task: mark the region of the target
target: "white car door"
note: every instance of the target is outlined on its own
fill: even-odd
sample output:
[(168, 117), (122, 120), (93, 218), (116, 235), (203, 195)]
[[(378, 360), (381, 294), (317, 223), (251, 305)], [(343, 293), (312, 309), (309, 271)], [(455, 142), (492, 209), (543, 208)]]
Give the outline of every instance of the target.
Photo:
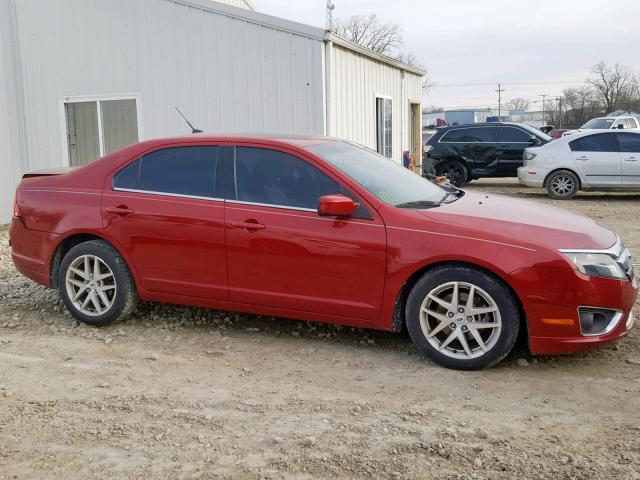
[(640, 133), (617, 133), (620, 148), (622, 164), (622, 185), (626, 187), (640, 187)]
[(585, 186), (593, 186), (616, 187), (621, 185), (621, 156), (619, 152), (618, 145), (614, 133), (605, 132), (607, 133), (598, 133), (578, 138), (570, 142), (572, 157)]

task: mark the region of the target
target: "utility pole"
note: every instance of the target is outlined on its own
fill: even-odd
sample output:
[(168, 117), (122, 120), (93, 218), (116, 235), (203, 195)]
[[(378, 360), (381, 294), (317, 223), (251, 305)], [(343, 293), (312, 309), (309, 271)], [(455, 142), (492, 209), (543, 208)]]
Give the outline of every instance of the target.
[(558, 128), (562, 128), (562, 98), (561, 96), (557, 96), (553, 98), (556, 100), (556, 109), (558, 113), (558, 120), (559, 124)]
[(546, 119), (545, 104), (545, 100), (547, 96), (550, 96), (547, 94), (542, 94), (537, 96), (542, 97), (542, 118), (543, 126), (546, 125)]
[(501, 105), (502, 107), (501, 99), (501, 95), (505, 90), (501, 88), (501, 84), (499, 82), (498, 84), (498, 88), (496, 91), (498, 94), (498, 119), (501, 123)]
[(333, 30), (333, 10), (335, 9), (335, 5), (333, 4), (331, 0), (327, 0), (326, 9), (326, 28), (329, 32)]

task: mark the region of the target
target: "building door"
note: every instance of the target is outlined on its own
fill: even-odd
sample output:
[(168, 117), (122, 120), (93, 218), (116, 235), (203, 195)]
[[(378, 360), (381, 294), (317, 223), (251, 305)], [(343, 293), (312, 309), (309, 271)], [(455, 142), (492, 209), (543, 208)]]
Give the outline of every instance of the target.
[[(422, 147), (421, 124), (421, 111), (419, 103), (410, 103), (410, 151), (415, 165), (422, 165), (422, 153), (423, 149)], [(417, 173), (421, 173), (422, 168), (417, 169)]]
[(74, 166), (84, 165), (96, 159), (139, 141), (139, 130), (138, 106), (135, 98), (118, 99), (83, 101), (72, 101), (64, 103), (65, 111), (67, 146), (69, 165)]

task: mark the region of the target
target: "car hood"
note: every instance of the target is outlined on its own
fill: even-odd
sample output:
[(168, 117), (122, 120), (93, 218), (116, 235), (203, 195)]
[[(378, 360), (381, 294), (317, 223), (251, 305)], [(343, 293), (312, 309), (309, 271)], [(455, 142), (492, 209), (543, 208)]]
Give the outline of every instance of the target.
[(616, 234), (587, 217), (558, 208), (542, 205), (538, 203), (504, 196), (467, 192), (464, 196), (454, 202), (429, 210), (417, 210), (418, 214), (442, 226), (453, 227), (462, 235), (484, 235), (488, 238), (511, 244), (532, 247), (541, 246), (553, 249), (590, 249), (607, 248), (613, 245), (617, 239)]

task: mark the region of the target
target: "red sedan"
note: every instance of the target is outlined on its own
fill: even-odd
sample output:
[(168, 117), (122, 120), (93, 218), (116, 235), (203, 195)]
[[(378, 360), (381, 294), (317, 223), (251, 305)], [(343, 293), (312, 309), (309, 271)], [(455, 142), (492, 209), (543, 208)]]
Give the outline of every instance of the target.
[(129, 147), (82, 167), (35, 172), (25, 175), (17, 190), (10, 236), (14, 264), (26, 276), (46, 286), (58, 289), (67, 308), (78, 320), (99, 326), (132, 314), (139, 299), (182, 304), (394, 331), (406, 328), (417, 347), (434, 361), (449, 368), (470, 369), (488, 367), (500, 361), (511, 351), (520, 332), (525, 331), (533, 354), (554, 354), (581, 351), (628, 334), (634, 322), (632, 311), (638, 288), (628, 251), (616, 234), (585, 217), (533, 203), (437, 186), (371, 151), (347, 142), (323, 137), (195, 136), (148, 141)]

